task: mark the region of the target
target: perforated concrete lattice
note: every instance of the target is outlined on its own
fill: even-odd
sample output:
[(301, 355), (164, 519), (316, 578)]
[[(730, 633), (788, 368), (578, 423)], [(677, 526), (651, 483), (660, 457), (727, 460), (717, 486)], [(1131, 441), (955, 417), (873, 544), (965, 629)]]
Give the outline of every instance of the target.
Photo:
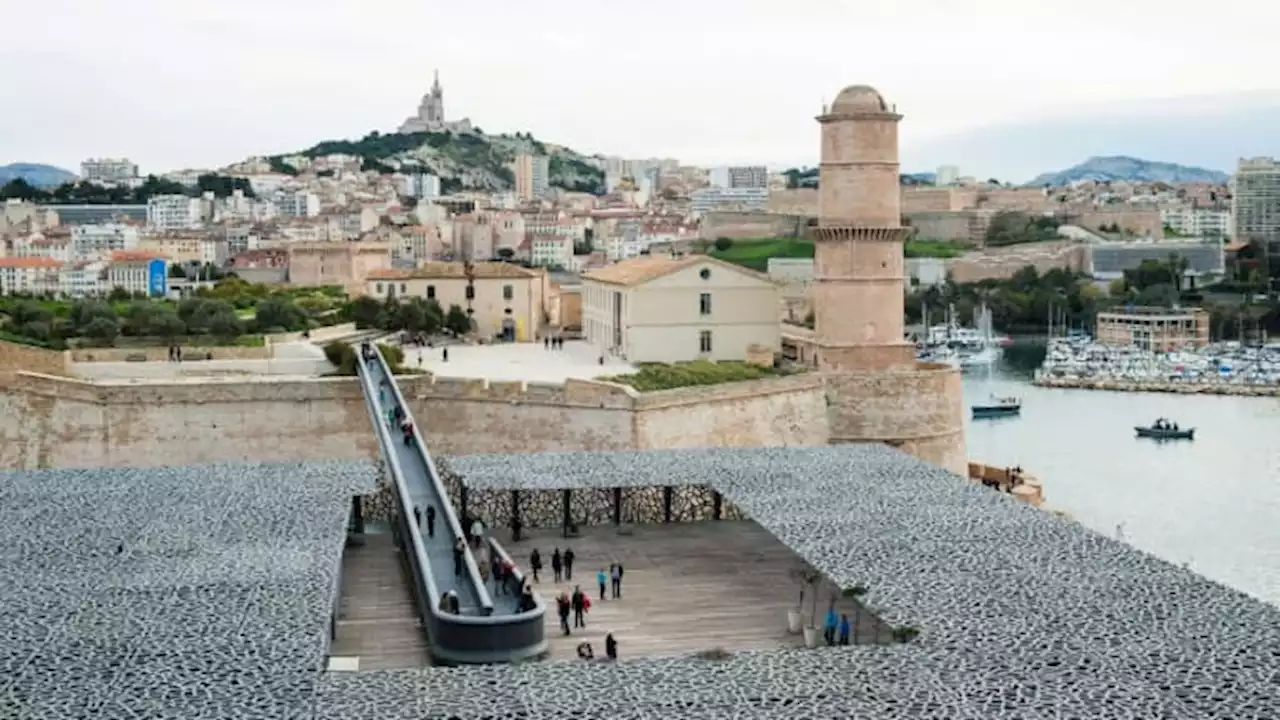
[[(840, 584), (863, 584), (878, 615), (921, 629), (919, 639), (906, 645), (743, 652), (720, 661), (692, 657), (347, 673), (323, 673), (325, 643), (351, 496), (371, 491), (374, 471), (363, 464), (234, 465), (140, 470), (44, 471), (0, 474), (0, 717), (45, 718), (371, 719), (430, 718), (877, 718), (887, 720), (1102, 718), (1157, 720), (1280, 718), (1280, 611), (881, 446), (612, 454), (607, 464), (590, 466), (598, 455), (506, 456), (505, 463), (540, 463), (521, 476), (546, 478), (559, 467), (599, 488), (622, 484), (609, 471), (638, 478), (627, 485), (709, 484)], [(478, 467), (456, 457), (451, 465), (470, 485)]]

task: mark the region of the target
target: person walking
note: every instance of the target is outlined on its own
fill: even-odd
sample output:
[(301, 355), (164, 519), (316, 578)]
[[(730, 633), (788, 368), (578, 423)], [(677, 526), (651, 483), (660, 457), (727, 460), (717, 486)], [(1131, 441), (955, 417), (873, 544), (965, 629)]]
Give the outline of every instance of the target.
[(608, 580), (608, 576), (602, 567), (597, 574), (597, 581), (599, 589), (599, 596), (601, 601), (606, 600), (606, 589)]
[(847, 614), (841, 614), (839, 628), (839, 645), (849, 645), (851, 627)]
[(434, 536), (435, 520), (436, 512), (433, 505), (429, 505), (426, 510), (426, 516), (428, 537), (433, 538)]
[(460, 577), (463, 572), (463, 561), (465, 550), (465, 546), (463, 540), (459, 538), (455, 542), (453, 550), (454, 570), (456, 577)]
[(542, 567), (542, 560), (539, 551), (535, 547), (530, 556), (530, 567), (532, 571), (532, 578), (535, 583), (540, 583), (539, 574)]
[(581, 590), (580, 586), (575, 586), (571, 599), (571, 604), (573, 612), (574, 624), (574, 628), (585, 628), (585, 618), (586, 604), (587, 600), (585, 595)]
[(617, 659), (617, 642), (612, 633), (607, 634), (605, 642), (606, 656), (609, 660), (616, 661)]
[(422, 523), (422, 515), (421, 511), (418, 506), (415, 505), (413, 508), (413, 512), (415, 520), (415, 526), (421, 529)]
[(611, 569), (612, 597), (615, 599), (620, 599), (621, 593), (621, 585), (623, 574), (623, 565), (619, 562), (612, 564)]
[(472, 540), (475, 547), (479, 547), (483, 544), (484, 525), (482, 521), (477, 517), (473, 522), (471, 528)]
[(827, 611), (824, 626), (824, 635), (827, 645), (835, 645), (836, 633), (838, 625), (838, 616), (834, 608), (833, 606)]
[(571, 548), (567, 548), (563, 557), (565, 577), (566, 581), (572, 580), (573, 563), (575, 558), (575, 555)]
[(571, 634), (569, 622), (569, 617), (571, 605), (571, 601), (567, 593), (563, 592), (557, 597), (557, 608), (563, 633), (567, 636)]
[(551, 559), (551, 567), (553, 571), (554, 579), (555, 584), (562, 582), (563, 564), (562, 556), (557, 546), (553, 552)]

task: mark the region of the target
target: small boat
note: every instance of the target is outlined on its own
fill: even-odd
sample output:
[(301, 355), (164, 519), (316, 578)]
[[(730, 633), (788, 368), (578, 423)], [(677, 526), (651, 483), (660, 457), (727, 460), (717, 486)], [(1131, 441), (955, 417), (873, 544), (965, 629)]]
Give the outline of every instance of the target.
[(1013, 397), (993, 397), (991, 403), (982, 405), (975, 405), (971, 407), (973, 419), (978, 419), (1019, 416), (1021, 409), (1021, 402), (1019, 398)]
[(1195, 428), (1180, 428), (1152, 426), (1148, 427), (1135, 426), (1135, 431), (1138, 438), (1148, 438), (1162, 440), (1177, 440), (1181, 439), (1190, 440), (1194, 439)]

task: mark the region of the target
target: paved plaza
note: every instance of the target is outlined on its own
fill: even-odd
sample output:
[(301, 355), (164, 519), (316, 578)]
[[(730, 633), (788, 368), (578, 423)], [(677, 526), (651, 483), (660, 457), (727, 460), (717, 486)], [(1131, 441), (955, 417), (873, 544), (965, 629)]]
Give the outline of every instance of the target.
[(309, 342), (281, 343), (272, 347), (272, 358), (261, 360), (197, 360), (199, 349), (189, 349), (183, 362), (156, 361), (150, 362), (83, 362), (71, 363), (70, 370), (81, 378), (98, 382), (108, 382), (138, 380), (181, 380), (187, 377), (204, 379), (221, 377), (241, 380), (258, 376), (266, 376), (274, 379), (319, 376), (332, 372), (335, 368), (326, 359), (322, 348)]
[(510, 382), (521, 381), (554, 384), (562, 384), (569, 378), (587, 380), (602, 376), (635, 373), (635, 367), (617, 358), (606, 357), (602, 367), (598, 352), (584, 341), (567, 341), (561, 350), (549, 350), (541, 343), (520, 343), (489, 345), (448, 345), (449, 360), (445, 362), (443, 347), (427, 348), (405, 347), (405, 365), (411, 368), (421, 368), (441, 377), (472, 379), (485, 379)]
[[(529, 553), (536, 547), (543, 555), (542, 582), (534, 586), (548, 604), (547, 630), (552, 660), (575, 660), (578, 642), (591, 642), (597, 656), (603, 656), (606, 635), (612, 632), (619, 643), (621, 657), (689, 655), (719, 649), (731, 652), (802, 646), (803, 635), (787, 633), (787, 613), (798, 605), (800, 586), (790, 573), (803, 562), (756, 523), (748, 521), (711, 521), (686, 524), (629, 526), (622, 535), (613, 526), (585, 528), (581, 537), (566, 540), (554, 531), (536, 531), (518, 543), (505, 545), (527, 573)], [(554, 600), (559, 591), (572, 592), (576, 584), (593, 600), (584, 629), (574, 629), (567, 638), (560, 630)], [(847, 597), (838, 600), (836, 610), (848, 614), (862, 644), (889, 640), (887, 627)], [(596, 573), (619, 561), (624, 567), (622, 598), (600, 601)], [(574, 578), (557, 584), (549, 566), (551, 552), (572, 547), (575, 554)], [(818, 615), (821, 623), (834, 587), (825, 584), (818, 589)], [(806, 597), (804, 613), (811, 613), (812, 597)]]

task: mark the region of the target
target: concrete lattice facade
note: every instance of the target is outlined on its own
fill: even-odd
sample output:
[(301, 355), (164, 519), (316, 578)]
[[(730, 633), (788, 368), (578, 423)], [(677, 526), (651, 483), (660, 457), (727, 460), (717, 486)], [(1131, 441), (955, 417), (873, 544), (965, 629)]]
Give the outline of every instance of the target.
[(883, 441), (957, 473), (966, 473), (961, 388), (958, 369), (916, 362), (913, 346), (905, 340), (903, 310), (905, 271), (903, 243), (910, 230), (901, 226), (901, 196), (899, 186), (898, 125), (901, 118), (876, 90), (867, 86), (847, 86), (818, 120), (822, 127), (819, 197), (819, 226), (815, 231), (815, 274), (812, 288), (815, 319), (816, 363), (826, 385), (832, 443)]

